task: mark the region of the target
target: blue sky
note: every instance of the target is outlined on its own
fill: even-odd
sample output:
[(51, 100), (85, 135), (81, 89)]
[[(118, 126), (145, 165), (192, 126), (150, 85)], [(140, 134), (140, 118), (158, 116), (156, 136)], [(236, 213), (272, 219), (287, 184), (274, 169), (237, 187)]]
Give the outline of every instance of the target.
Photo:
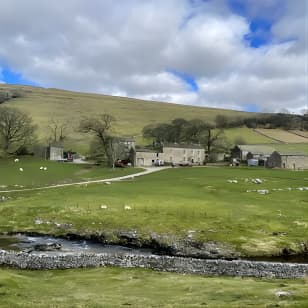
[(127, 0), (123, 2), (108, 0), (92, 0), (90, 5), (86, 0), (66, 0), (60, 8), (53, 2), (30, 0), (23, 2), (16, 0), (2, 0), (0, 14), (0, 29), (0, 81), (7, 83), (33, 85), (132, 97), (176, 103), (254, 111), (278, 111), (283, 108), (297, 113), (307, 106), (307, 83), (307, 40), (308, 33), (307, 16), (307, 1), (281, 0), (151, 0)]
[(39, 84), (33, 81), (28, 80), (24, 78), (23, 77), (21, 73), (15, 72), (10, 69), (11, 68), (5, 67), (3, 68), (2, 68), (0, 76), (1, 76), (2, 81), (3, 81), (8, 84), (18, 84), (22, 85), (39, 86)]

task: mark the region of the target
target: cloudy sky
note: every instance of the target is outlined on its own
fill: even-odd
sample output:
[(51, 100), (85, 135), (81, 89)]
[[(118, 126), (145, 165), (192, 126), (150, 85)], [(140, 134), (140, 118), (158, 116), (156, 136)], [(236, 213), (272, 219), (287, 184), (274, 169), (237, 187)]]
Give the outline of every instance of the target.
[(155, 100), (186, 104), (252, 111), (279, 111), (285, 109), (295, 113), (307, 108), (308, 82), (307, 38), (308, 34), (308, 0), (67, 0), (63, 1), (37, 0), (1, 0), (0, 17), (0, 82), (26, 84)]

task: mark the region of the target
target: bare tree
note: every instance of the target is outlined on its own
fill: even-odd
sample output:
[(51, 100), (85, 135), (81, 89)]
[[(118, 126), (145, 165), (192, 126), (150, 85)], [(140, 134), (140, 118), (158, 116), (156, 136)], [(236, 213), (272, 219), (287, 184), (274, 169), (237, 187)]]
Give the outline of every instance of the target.
[(7, 107), (0, 107), (0, 133), (1, 145), (3, 150), (6, 155), (13, 146), (20, 147), (24, 146), (33, 141), (34, 135), (35, 127), (32, 123), (32, 119), (26, 114), (16, 109), (11, 108)]
[(114, 147), (114, 138), (111, 134), (112, 125), (115, 121), (115, 118), (109, 114), (102, 114), (96, 117), (84, 118), (80, 123), (79, 130), (84, 133), (89, 133), (95, 136), (100, 143), (102, 147), (103, 153), (113, 165)]
[(49, 121), (49, 123), (48, 127), (51, 133), (50, 140), (54, 142), (63, 142), (66, 137), (66, 136), (68, 129), (68, 124), (66, 123), (64, 123), (57, 119), (53, 118), (52, 117)]

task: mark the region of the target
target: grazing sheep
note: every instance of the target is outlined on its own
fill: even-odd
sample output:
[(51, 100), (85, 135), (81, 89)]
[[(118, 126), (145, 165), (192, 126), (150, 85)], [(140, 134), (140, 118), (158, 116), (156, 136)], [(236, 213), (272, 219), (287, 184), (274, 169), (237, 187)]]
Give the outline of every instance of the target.
[(15, 161), (13, 162), (19, 162), (19, 159), (17, 158), (13, 160)]
[(42, 166), (41, 165), (40, 170), (43, 170), (45, 168)]
[(103, 204), (99, 207), (102, 209), (108, 209), (108, 206)]
[(47, 169), (47, 167), (44, 167), (43, 170), (46, 171)]
[(131, 210), (132, 209), (131, 206), (125, 205), (124, 208), (124, 210)]
[(19, 168), (19, 171), (22, 172), (24, 171), (23, 168)]
[(268, 192), (270, 191), (265, 189), (263, 190), (258, 190), (256, 191), (260, 194), (264, 194), (262, 195), (267, 194), (270, 193)]

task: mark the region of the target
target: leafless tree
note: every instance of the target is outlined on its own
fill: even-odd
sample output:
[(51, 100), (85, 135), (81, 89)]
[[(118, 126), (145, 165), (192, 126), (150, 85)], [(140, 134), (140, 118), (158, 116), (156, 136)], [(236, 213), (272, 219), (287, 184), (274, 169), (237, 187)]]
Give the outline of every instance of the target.
[(95, 136), (100, 143), (102, 147), (104, 154), (112, 165), (114, 164), (114, 160), (115, 138), (111, 134), (112, 124), (115, 122), (115, 118), (109, 114), (102, 114), (96, 117), (84, 118), (80, 123), (79, 130), (84, 133), (89, 133)]
[(53, 118), (52, 117), (49, 121), (49, 123), (48, 127), (51, 133), (51, 135), (50, 140), (53, 142), (63, 142), (66, 137), (67, 132), (69, 127), (67, 123), (64, 123), (57, 119)]
[(6, 155), (9, 151), (14, 145), (15, 148), (24, 146), (33, 141), (34, 137), (34, 132), (36, 127), (32, 123), (32, 119), (26, 114), (16, 109), (11, 108), (2, 106), (0, 108), (0, 135), (1, 145), (3, 150)]

